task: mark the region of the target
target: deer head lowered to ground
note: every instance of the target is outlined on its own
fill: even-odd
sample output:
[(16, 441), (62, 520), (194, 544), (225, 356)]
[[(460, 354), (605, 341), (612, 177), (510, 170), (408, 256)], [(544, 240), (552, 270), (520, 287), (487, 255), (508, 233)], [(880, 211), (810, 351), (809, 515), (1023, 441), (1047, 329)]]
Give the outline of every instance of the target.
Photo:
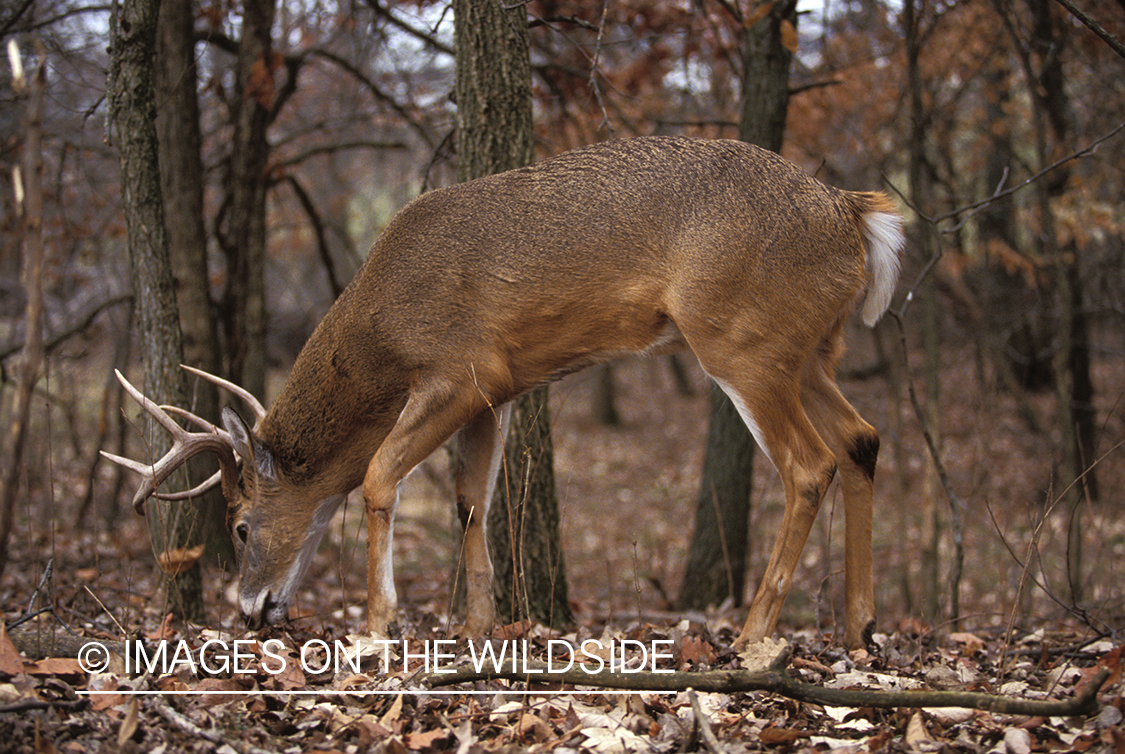
[[(240, 608), (252, 628), (283, 619), (329, 521), (350, 490), (362, 486), (368, 526), (367, 627), (383, 635), (397, 614), (391, 544), (399, 481), (453, 435), (459, 444), (456, 486), (468, 580), (466, 633), (490, 632), (495, 617), (484, 522), (502, 452), (510, 399), (556, 377), (630, 353), (666, 353), (686, 346), (730, 399), (783, 478), (786, 500), (781, 530), (737, 645), (772, 634), (810, 528), (831, 479), (840, 472), (846, 519), (846, 644), (860, 644), (874, 619), (872, 560), (872, 494), (879, 435), (843, 398), (833, 378), (847, 313), (865, 290), (862, 319), (873, 326), (890, 304), (903, 245), (902, 220), (885, 194), (842, 191), (825, 186), (771, 152), (741, 142), (641, 136), (580, 148), (534, 165), (424, 194), (399, 212), (378, 239), (356, 277), (328, 312), (300, 354), (280, 395), (268, 412), (242, 391), (256, 413), (252, 429), (230, 408), (223, 410), (224, 431), (178, 409), (169, 409), (203, 429), (187, 433), (166, 413), (160, 421), (177, 437), (173, 449), (155, 465), (127, 462), (147, 477), (133, 501), (139, 510), (173, 468), (198, 451), (216, 452), (234, 541), (240, 560)], [(159, 417), (162, 411), (133, 390), (134, 397)]]

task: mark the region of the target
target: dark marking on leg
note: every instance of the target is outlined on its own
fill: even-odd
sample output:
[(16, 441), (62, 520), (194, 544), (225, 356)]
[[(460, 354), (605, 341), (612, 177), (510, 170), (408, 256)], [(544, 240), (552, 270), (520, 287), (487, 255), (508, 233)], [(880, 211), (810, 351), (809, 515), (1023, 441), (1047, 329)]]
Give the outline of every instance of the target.
[(872, 618), (864, 628), (861, 638), (863, 646), (870, 653), (875, 656), (879, 656), (881, 648), (875, 640), (874, 635), (876, 627), (876, 621)]
[(463, 531), (467, 529), (472, 512), (468, 505), (464, 496), (458, 494), (456, 502), (458, 517), (462, 526)]
[(854, 438), (852, 446), (849, 450), (849, 455), (854, 464), (870, 478), (874, 478), (877, 459), (881, 441), (876, 433), (858, 435)]
[(819, 510), (820, 505), (827, 490), (834, 478), (837, 470), (837, 465), (834, 462), (824, 469), (823, 485), (811, 485), (805, 488), (801, 494), (808, 502), (814, 511)]

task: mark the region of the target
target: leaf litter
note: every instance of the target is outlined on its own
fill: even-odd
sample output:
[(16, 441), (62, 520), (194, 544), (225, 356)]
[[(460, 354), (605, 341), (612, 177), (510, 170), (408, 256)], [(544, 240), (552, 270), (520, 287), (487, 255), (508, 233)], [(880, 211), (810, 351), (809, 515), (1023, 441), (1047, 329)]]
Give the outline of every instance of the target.
[[(537, 678), (530, 682), (479, 681), (452, 689), (435, 689), (424, 682), (426, 643), (439, 641), (449, 666), (468, 664), (475, 655), (468, 641), (444, 637), (430, 616), (403, 626), (403, 639), (364, 648), (362, 636), (333, 636), (292, 627), (245, 639), (243, 672), (208, 672), (220, 663), (203, 657), (205, 643), (219, 641), (217, 631), (178, 632), (167, 641), (191, 647), (197, 658), (167, 674), (90, 673), (21, 659), (3, 635), (0, 641), (0, 748), (12, 752), (183, 751), (246, 752), (504, 752), (508, 751), (673, 752), (698, 750), (811, 752), (906, 751), (990, 752), (1024, 754), (1036, 751), (1125, 752), (1122, 718), (1121, 648), (1105, 641), (1083, 645), (1078, 635), (1037, 633), (1007, 645), (1001, 636), (981, 633), (937, 635), (902, 632), (875, 636), (879, 651), (843, 651), (826, 635), (807, 630), (788, 636), (793, 655), (786, 671), (808, 682), (836, 688), (984, 690), (1032, 698), (1066, 698), (1101, 665), (1113, 674), (1102, 690), (1100, 713), (1086, 718), (1032, 718), (957, 709), (879, 709), (826, 707), (763, 693), (607, 692), (581, 687), (554, 688)], [(728, 650), (735, 635), (735, 621), (726, 619), (715, 629), (685, 620), (673, 625), (636, 624), (620, 630), (606, 629), (597, 638), (642, 648), (656, 637), (679, 637), (660, 658), (658, 671), (743, 668), (743, 658)], [(309, 673), (296, 662), (304, 648), (336, 645), (352, 649), (360, 669), (345, 661), (339, 670)], [(551, 642), (577, 646), (590, 635), (563, 634), (525, 623), (520, 630), (532, 659), (546, 663)], [(271, 654), (294, 660), (283, 673), (270, 665)], [(326, 658), (309, 656), (317, 671)]]

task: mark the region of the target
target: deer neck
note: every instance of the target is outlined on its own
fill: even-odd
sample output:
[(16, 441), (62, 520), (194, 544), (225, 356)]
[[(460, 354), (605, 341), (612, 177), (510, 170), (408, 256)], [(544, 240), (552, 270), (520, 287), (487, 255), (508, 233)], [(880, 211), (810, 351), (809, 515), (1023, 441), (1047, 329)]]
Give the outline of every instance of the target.
[(395, 361), (387, 354), (364, 353), (362, 349), (349, 349), (319, 329), (300, 354), (279, 397), (262, 421), (261, 437), (273, 454), (276, 468), (291, 483), (323, 487), (325, 494), (345, 494), (362, 482), (367, 464), (393, 426), (408, 399), (409, 387)]

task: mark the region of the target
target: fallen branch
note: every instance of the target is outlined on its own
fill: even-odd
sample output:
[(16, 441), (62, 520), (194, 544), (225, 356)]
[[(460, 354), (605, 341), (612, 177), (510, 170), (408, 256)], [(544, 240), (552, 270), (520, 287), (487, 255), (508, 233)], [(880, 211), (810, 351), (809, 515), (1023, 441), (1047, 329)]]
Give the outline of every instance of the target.
[(172, 708), (163, 697), (158, 697), (148, 707), (173, 726), (189, 736), (201, 739), (220, 746), (228, 746), (240, 754), (270, 754), (270, 751), (239, 740), (231, 736), (225, 731), (219, 729), (203, 728)]
[(892, 691), (869, 689), (834, 689), (810, 684), (789, 676), (783, 670), (789, 654), (783, 653), (767, 670), (720, 670), (699, 672), (677, 671), (665, 673), (624, 673), (605, 670), (589, 673), (581, 668), (571, 668), (564, 672), (547, 672), (547, 664), (531, 663), (517, 670), (476, 670), (470, 667), (460, 668), (453, 672), (432, 673), (419, 679), (432, 687), (500, 679), (504, 680), (634, 690), (640, 692), (674, 692), (688, 690), (716, 693), (764, 691), (799, 701), (838, 707), (907, 708), (969, 708), (1004, 714), (1050, 717), (1094, 714), (1098, 710), (1097, 693), (1110, 674), (1107, 668), (1101, 668), (1081, 692), (1066, 700), (1036, 700), (982, 693), (926, 690)]
[(53, 709), (72, 711), (81, 711), (88, 705), (88, 698), (81, 698), (76, 700), (51, 700), (25, 699), (11, 704), (0, 706), (0, 714), (15, 713), (38, 710)]

